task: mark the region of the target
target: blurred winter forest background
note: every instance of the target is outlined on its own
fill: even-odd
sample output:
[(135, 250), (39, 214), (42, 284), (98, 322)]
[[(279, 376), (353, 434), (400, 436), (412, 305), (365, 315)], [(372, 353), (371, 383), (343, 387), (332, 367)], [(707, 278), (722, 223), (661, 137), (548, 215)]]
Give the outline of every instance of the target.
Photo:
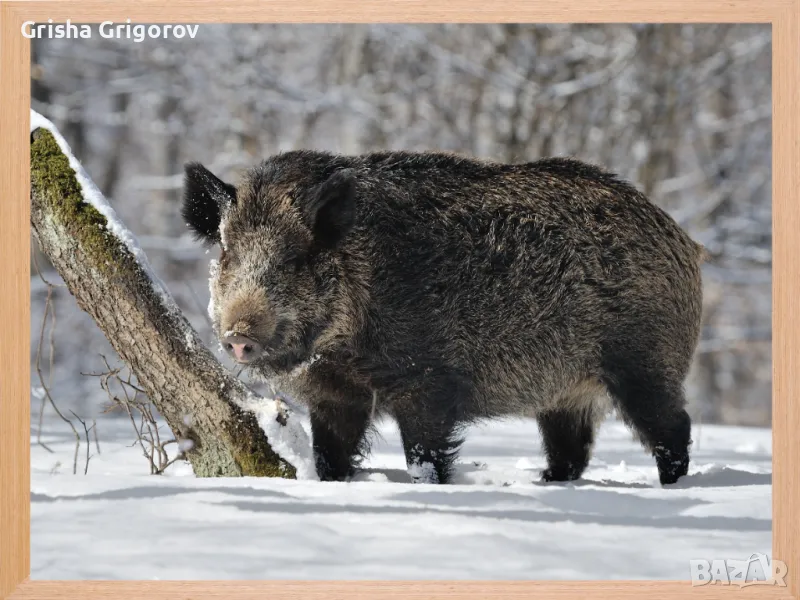
[[(687, 389), (695, 421), (767, 426), (771, 423), (771, 31), (768, 25), (219, 25), (201, 25), (195, 39), (145, 41), (93, 39), (32, 40), (32, 107), (54, 122), (128, 227), (136, 233), (154, 267), (209, 346), (216, 350), (207, 318), (209, 259), (216, 257), (192, 241), (179, 215), (183, 163), (198, 159), (222, 177), (235, 182), (237, 173), (275, 152), (304, 147), (351, 153), (382, 149), (443, 149), (503, 161), (523, 162), (551, 155), (569, 155), (606, 166), (634, 183), (675, 217), (714, 257), (705, 268), (705, 328)], [(60, 281), (33, 242), (31, 268), (32, 411), (35, 421), (42, 395), (36, 359), (59, 407), (90, 420), (99, 416), (108, 400), (97, 378), (81, 374), (106, 371), (101, 354), (112, 364), (121, 364), (101, 333), (64, 288), (48, 288), (36, 273), (36, 263), (49, 281)], [(56, 318), (43, 320), (49, 291)], [(49, 373), (49, 348), (53, 347), (53, 373)]]

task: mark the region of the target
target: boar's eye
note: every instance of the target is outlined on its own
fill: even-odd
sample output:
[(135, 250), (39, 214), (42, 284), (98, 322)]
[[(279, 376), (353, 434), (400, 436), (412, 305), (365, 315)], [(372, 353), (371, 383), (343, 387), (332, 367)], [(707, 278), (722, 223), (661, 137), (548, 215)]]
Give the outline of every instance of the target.
[(289, 272), (297, 272), (307, 265), (308, 261), (308, 254), (302, 251), (292, 249), (294, 250), (287, 250), (282, 257), (281, 264), (281, 268)]

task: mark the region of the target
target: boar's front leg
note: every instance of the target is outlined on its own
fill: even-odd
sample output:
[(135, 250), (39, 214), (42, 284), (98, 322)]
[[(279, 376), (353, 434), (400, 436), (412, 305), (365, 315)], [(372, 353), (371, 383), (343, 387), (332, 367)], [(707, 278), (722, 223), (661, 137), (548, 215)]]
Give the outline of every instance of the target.
[(407, 395), (400, 401), (394, 403), (393, 412), (399, 427), (409, 474), (414, 483), (447, 483), (451, 478), (453, 466), (462, 440), (459, 434), (468, 401), (469, 387), (462, 379), (454, 377), (440, 377), (426, 380), (422, 387)]
[(317, 473), (321, 481), (341, 481), (353, 475), (357, 466), (358, 461), (366, 450), (365, 434), (369, 423), (371, 411), (371, 396), (367, 391), (345, 390), (330, 391), (320, 394), (309, 409), (313, 448)]
[(587, 411), (563, 410), (556, 409), (540, 414), (537, 419), (542, 438), (548, 465), (541, 475), (543, 481), (549, 482), (556, 481), (569, 481), (579, 479), (588, 465), (594, 440), (594, 425), (591, 413)]

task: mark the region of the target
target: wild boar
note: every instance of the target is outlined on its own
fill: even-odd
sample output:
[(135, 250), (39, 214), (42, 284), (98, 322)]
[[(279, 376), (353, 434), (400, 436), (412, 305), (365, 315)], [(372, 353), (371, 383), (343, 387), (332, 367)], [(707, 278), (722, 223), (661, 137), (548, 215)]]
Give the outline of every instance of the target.
[(200, 240), (222, 246), (218, 264), (212, 265), (211, 308), (215, 333), (232, 356), (309, 407), (316, 466), (321, 480), (341, 480), (350, 477), (368, 451), (368, 430), (376, 415), (390, 415), (398, 424), (409, 470), (414, 482), (448, 482), (467, 423), (503, 416), (526, 414), (536, 417), (548, 465), (540, 476), (548, 482), (579, 479), (589, 461), (597, 425), (614, 408), (654, 457), (662, 485), (673, 483), (688, 472), (691, 428), (683, 386), (699, 337), (702, 307), (701, 265), (705, 252), (670, 216), (629, 183), (598, 167), (568, 158), (549, 158), (523, 164), (502, 164), (443, 153), (379, 152), (350, 157), (309, 150), (277, 154), (249, 170), (236, 186), (223, 182), (199, 163), (186, 164), (183, 218)]

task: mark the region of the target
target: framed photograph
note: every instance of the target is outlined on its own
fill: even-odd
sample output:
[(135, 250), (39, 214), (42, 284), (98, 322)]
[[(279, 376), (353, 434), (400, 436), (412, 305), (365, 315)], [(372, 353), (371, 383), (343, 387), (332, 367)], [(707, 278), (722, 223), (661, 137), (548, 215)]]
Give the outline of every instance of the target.
[(800, 0), (727, 1), (429, 2), (178, 2), (3, 2), (0, 6), (0, 412), (0, 598), (253, 597), (397, 598), (762, 596), (800, 599), (799, 371), (800, 364), (800, 95)]

